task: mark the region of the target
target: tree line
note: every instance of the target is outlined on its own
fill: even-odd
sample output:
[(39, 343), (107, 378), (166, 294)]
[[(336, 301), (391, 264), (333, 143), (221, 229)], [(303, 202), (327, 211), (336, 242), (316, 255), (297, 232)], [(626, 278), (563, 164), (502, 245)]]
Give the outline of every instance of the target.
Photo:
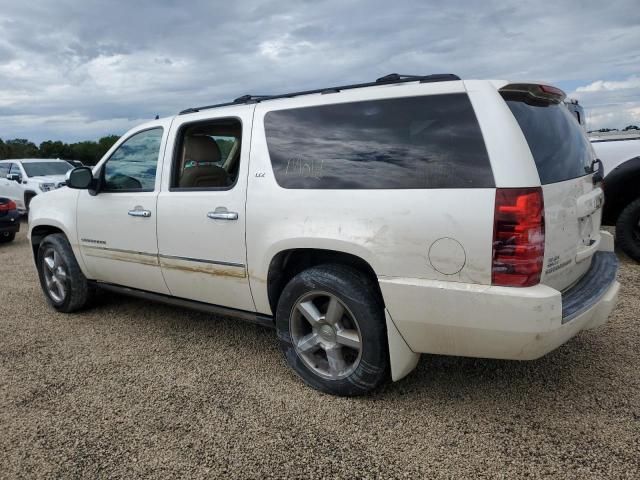
[(42, 142), (39, 146), (32, 142), (26, 139), (12, 139), (4, 141), (0, 138), (0, 159), (33, 158), (57, 158), (69, 160), (79, 160), (86, 165), (95, 165), (99, 160), (120, 137), (116, 135), (111, 135), (100, 138), (98, 141), (83, 141), (69, 144), (61, 141), (55, 141), (49, 140)]

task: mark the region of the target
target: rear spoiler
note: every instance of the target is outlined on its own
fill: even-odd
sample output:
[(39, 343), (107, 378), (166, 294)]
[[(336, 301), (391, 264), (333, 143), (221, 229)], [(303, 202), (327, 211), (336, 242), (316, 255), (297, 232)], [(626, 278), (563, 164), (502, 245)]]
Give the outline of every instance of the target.
[(505, 98), (516, 99), (558, 104), (562, 102), (567, 97), (564, 91), (556, 87), (548, 85), (542, 84), (514, 83), (515, 84), (509, 84), (499, 89), (499, 91)]

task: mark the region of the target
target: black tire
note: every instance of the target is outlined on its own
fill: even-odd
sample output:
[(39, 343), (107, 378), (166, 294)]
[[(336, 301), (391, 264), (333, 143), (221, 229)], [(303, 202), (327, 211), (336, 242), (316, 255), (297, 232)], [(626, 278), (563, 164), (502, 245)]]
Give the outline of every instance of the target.
[(0, 243), (6, 243), (10, 242), (14, 240), (16, 236), (16, 233), (14, 232), (9, 233), (5, 232), (6, 233), (0, 233)]
[[(321, 265), (306, 270), (293, 277), (285, 287), (279, 299), (276, 314), (276, 326), (280, 347), (288, 364), (303, 381), (310, 386), (325, 393), (341, 396), (356, 396), (370, 392), (387, 379), (389, 368), (388, 347), (384, 308), (377, 289), (373, 282), (356, 269), (341, 265)], [(296, 305), (305, 295), (322, 294), (323, 291), (329, 294), (329, 298), (337, 298), (350, 316), (341, 318), (348, 323), (351, 315), (356, 320), (355, 325), (360, 336), (359, 342), (359, 360), (353, 361), (351, 374), (346, 368), (344, 378), (327, 378), (313, 370), (297, 352), (293, 340), (295, 333), (292, 328)], [(318, 355), (322, 356), (322, 352), (318, 349)], [(326, 351), (324, 355), (328, 363)]]
[[(44, 238), (39, 246), (37, 257), (37, 268), (42, 289), (48, 301), (56, 310), (66, 313), (74, 312), (83, 308), (89, 304), (93, 297), (95, 289), (88, 281), (80, 269), (67, 238), (62, 234), (52, 234)], [(66, 294), (56, 299), (56, 293), (52, 293), (47, 284), (47, 277), (45, 260), (51, 254), (55, 255), (56, 260), (63, 269), (65, 275), (54, 283), (60, 282), (64, 287)]]
[(620, 249), (630, 257), (640, 263), (640, 198), (637, 198), (626, 206), (619, 216), (616, 223), (616, 242)]
[(32, 192), (26, 192), (24, 196), (25, 211), (28, 216), (29, 211), (29, 207), (32, 199), (36, 196), (36, 194)]

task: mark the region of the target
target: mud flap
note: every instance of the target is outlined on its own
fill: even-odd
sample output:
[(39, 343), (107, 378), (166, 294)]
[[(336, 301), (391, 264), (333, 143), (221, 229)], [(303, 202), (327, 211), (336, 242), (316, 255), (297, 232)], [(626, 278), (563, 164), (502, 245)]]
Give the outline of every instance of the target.
[(391, 371), (391, 376), (393, 381), (397, 381), (403, 378), (411, 372), (416, 366), (420, 358), (420, 354), (412, 351), (407, 344), (396, 327), (387, 309), (385, 309), (385, 313), (387, 332), (389, 347), (389, 356)]

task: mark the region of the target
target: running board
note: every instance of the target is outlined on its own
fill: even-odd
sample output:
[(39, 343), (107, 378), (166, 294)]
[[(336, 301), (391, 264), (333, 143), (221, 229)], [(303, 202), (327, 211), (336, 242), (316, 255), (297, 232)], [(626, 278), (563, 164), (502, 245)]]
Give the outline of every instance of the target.
[(276, 328), (272, 317), (266, 315), (200, 302), (136, 289), (108, 283), (98, 282), (93, 282), (97, 287), (117, 293), (144, 299), (199, 311), (212, 314), (237, 318), (247, 322), (270, 328)]

